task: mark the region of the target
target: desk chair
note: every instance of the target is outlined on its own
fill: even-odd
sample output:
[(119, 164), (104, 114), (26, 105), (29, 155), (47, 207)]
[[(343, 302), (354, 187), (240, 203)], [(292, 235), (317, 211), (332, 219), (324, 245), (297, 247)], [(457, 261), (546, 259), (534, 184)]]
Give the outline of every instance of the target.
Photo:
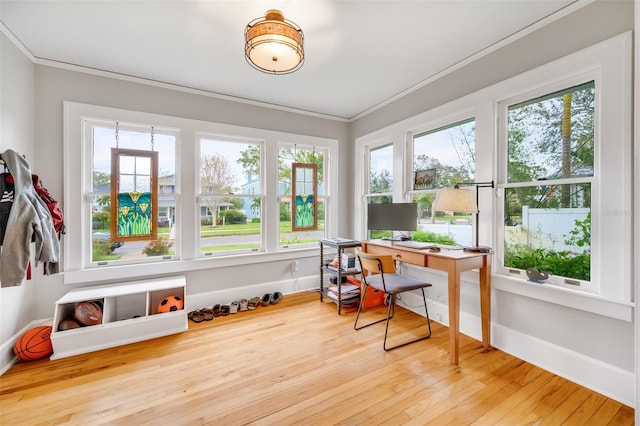
[[(364, 296), (369, 286), (385, 292), (388, 296), (387, 303), (388, 305), (386, 318), (383, 318), (365, 325), (358, 326), (358, 322), (364, 301), (363, 296), (357, 312), (354, 329), (357, 330), (379, 323), (386, 320), (386, 326), (383, 347), (385, 351), (387, 351), (426, 339), (431, 336), (431, 330), (424, 288), (433, 286), (432, 284), (396, 273), (396, 267), (391, 255), (380, 255), (376, 256), (368, 254), (358, 250), (357, 255), (359, 259), (362, 270), (362, 278), (363, 286), (361, 291)], [(390, 347), (386, 345), (390, 319), (393, 318), (396, 300), (396, 296), (401, 293), (421, 289), (425, 309), (428, 332), (426, 336), (422, 337)]]

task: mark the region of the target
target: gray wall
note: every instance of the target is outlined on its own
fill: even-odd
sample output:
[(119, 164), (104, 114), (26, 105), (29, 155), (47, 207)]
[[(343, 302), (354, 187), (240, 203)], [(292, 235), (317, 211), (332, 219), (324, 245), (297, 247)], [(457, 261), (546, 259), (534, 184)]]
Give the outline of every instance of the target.
[[(35, 145), (34, 136), (34, 66), (31, 60), (18, 50), (13, 43), (0, 33), (0, 102), (0, 153), (8, 149), (12, 149), (25, 157), (33, 166)], [(33, 319), (31, 309), (35, 302), (35, 281), (26, 281), (20, 286), (0, 289), (0, 345), (12, 337), (16, 330), (19, 330)], [(0, 353), (0, 362), (5, 358)]]
[(592, 3), (517, 40), (469, 64), (446, 75), (441, 78), (354, 122), (351, 130), (356, 138), (461, 97), (587, 47), (626, 31), (633, 30), (633, 1), (600, 1)]

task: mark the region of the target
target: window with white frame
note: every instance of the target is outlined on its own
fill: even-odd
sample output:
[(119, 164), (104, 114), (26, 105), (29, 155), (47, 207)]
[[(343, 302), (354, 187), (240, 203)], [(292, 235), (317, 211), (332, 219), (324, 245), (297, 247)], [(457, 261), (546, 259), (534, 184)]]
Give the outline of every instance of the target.
[[(280, 144), (278, 156), (278, 188), (279, 210), (279, 247), (284, 248), (292, 248), (310, 244), (315, 244), (326, 235), (327, 224), (326, 219), (327, 194), (326, 189), (326, 161), (328, 152), (326, 148), (293, 144)], [(315, 214), (317, 214), (316, 221), (317, 229), (301, 230), (294, 230), (293, 223), (295, 216), (293, 204), (294, 200), (292, 177), (293, 164), (307, 164), (314, 165), (317, 174), (316, 179), (317, 186), (315, 197), (316, 209)]]
[(204, 255), (238, 253), (249, 251), (261, 251), (263, 230), (262, 217), (263, 192), (261, 180), (260, 167), (262, 163), (262, 143), (238, 140), (210, 135), (198, 136), (200, 149), (199, 178), (199, 200), (200, 204), (199, 217), (200, 253)]
[[(393, 144), (385, 144), (380, 146), (371, 147), (367, 150), (368, 182), (366, 193), (365, 195), (366, 205), (373, 204), (387, 204), (393, 202), (393, 168), (394, 148)], [(393, 230), (378, 230), (368, 229), (368, 238), (375, 239), (390, 237)]]
[[(479, 198), (481, 243), (494, 246), (492, 286), (498, 289), (629, 321), (632, 316), (632, 237), (633, 183), (631, 73), (631, 33), (625, 33), (532, 70), (359, 138), (356, 143), (365, 159), (368, 142), (407, 134), (403, 174), (404, 190), (419, 204), (429, 193), (433, 197), (440, 184), (436, 172), (434, 189), (415, 187), (416, 171), (431, 169), (420, 162), (420, 142), (425, 144), (440, 131), (457, 126), (456, 118), (475, 117), (475, 122), (466, 122), (475, 132), (475, 167), (466, 168), (470, 172), (441, 185), (450, 186), (453, 180), (494, 180), (496, 187), (491, 198), (485, 190)], [(437, 157), (435, 143), (432, 147), (429, 156)], [(366, 188), (367, 175), (362, 176), (361, 188)], [(401, 190), (395, 183), (394, 194)], [(423, 212), (420, 226), (426, 221)]]
[(416, 134), (410, 138), (412, 157), (412, 169), (410, 175), (412, 201), (418, 205), (418, 226), (413, 235), (414, 240), (450, 245), (457, 245), (467, 246), (472, 245), (473, 234), (472, 230), (473, 222), (471, 214), (467, 212), (450, 212), (434, 211), (433, 205), (439, 188), (452, 188), (457, 184), (473, 182), (475, 174), (475, 119), (468, 119), (428, 131)]
[(499, 263), (495, 273), (508, 278), (518, 278), (534, 284), (569, 290), (571, 294), (582, 292), (600, 296), (604, 299), (626, 303), (631, 301), (631, 257), (630, 221), (632, 180), (630, 128), (631, 118), (629, 51), (629, 37), (626, 33), (509, 81), (505, 89), (516, 95), (502, 97), (497, 109), (499, 126), (497, 215), (501, 223), (496, 224)]
[[(91, 230), (91, 242), (89, 259), (91, 265), (97, 266), (135, 262), (158, 256), (170, 257), (175, 254), (174, 247), (175, 236), (169, 231), (176, 208), (175, 195), (175, 159), (176, 135), (174, 130), (151, 127), (151, 125), (100, 121), (101, 120), (86, 120), (85, 125), (86, 149), (90, 156), (91, 172), (91, 185), (87, 187), (86, 198), (91, 201), (86, 210), (90, 216)], [(119, 211), (112, 213), (111, 185), (116, 181), (113, 175), (112, 153), (113, 149), (158, 152), (158, 186), (150, 191), (158, 191), (157, 206), (153, 206), (158, 212), (156, 223), (150, 223), (151, 228), (156, 227), (156, 238), (140, 239), (130, 241), (113, 234), (112, 222), (119, 219), (123, 213)], [(120, 172), (127, 175), (120, 175), (119, 192), (130, 186), (134, 188), (134, 182), (126, 182), (132, 175), (125, 170), (127, 163), (122, 163)], [(150, 210), (152, 206), (144, 205), (146, 210)], [(134, 216), (141, 212), (129, 212)], [(148, 180), (147, 173), (144, 179)]]
[(506, 107), (507, 138), (505, 148), (507, 179), (503, 186), (504, 214), (504, 267), (526, 271), (528, 277), (534, 281), (543, 281), (587, 287), (591, 279), (591, 211), (595, 148), (594, 140), (596, 87), (593, 80), (511, 104)]
[[(250, 262), (293, 258), (284, 249), (316, 250), (319, 240), (325, 236), (328, 219), (337, 213), (337, 206), (329, 206), (328, 201), (337, 181), (336, 172), (328, 169), (329, 160), (337, 154), (337, 140), (258, 129), (71, 102), (64, 102), (64, 202), (66, 219), (70, 226), (64, 240), (64, 282), (70, 284), (142, 277), (149, 275), (246, 264)], [(143, 168), (134, 168), (136, 184), (130, 188), (131, 200), (142, 213), (147, 211), (146, 198), (138, 198), (139, 187), (159, 197), (154, 213), (158, 217), (149, 227), (158, 233), (153, 240), (120, 241), (110, 234), (111, 194), (109, 188), (113, 179), (109, 152), (113, 147), (138, 151), (141, 157), (158, 158), (156, 175)], [(286, 202), (292, 162), (313, 163), (318, 169), (317, 230), (291, 232), (291, 223), (280, 216), (278, 197)], [(124, 161), (119, 176), (126, 180), (133, 176)], [(294, 140), (300, 143), (282, 144), (281, 140)]]

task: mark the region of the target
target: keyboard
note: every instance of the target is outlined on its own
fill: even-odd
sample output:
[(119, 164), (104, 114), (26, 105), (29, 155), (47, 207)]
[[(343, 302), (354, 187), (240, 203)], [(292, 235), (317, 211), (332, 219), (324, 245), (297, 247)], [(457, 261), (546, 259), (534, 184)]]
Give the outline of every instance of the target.
[(437, 246), (436, 245), (436, 244), (428, 242), (423, 242), (410, 240), (408, 241), (399, 241), (394, 243), (394, 245), (417, 249), (426, 249)]

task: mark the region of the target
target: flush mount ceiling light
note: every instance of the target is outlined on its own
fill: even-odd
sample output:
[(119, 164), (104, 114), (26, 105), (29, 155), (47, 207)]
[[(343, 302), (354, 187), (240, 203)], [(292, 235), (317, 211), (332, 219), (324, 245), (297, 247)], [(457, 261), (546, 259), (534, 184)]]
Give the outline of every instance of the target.
[(278, 10), (273, 9), (267, 11), (264, 17), (258, 18), (250, 22), (245, 29), (245, 55), (247, 60), (252, 66), (261, 71), (272, 74), (285, 74), (293, 72), (301, 67), (304, 61), (304, 51), (303, 46), (304, 36), (302, 30), (294, 23), (285, 19), (283, 14)]

